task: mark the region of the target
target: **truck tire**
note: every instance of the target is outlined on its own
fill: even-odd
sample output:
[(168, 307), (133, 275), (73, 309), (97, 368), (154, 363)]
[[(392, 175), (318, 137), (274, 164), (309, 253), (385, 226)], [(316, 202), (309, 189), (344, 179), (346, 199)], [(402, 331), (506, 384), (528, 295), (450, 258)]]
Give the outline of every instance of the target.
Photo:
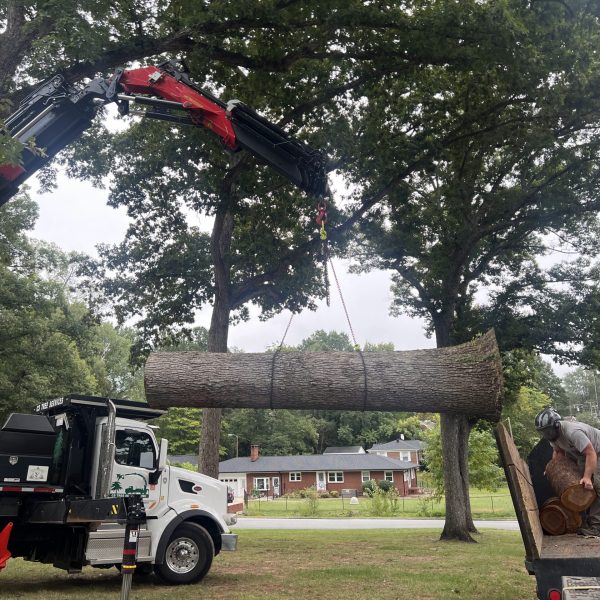
[(207, 574), (210, 569), (215, 552), (213, 540), (205, 528), (195, 523), (189, 522), (184, 522), (176, 528), (166, 545), (162, 559), (162, 564), (155, 564), (154, 569), (157, 576), (164, 582), (170, 585), (189, 584), (198, 582)]

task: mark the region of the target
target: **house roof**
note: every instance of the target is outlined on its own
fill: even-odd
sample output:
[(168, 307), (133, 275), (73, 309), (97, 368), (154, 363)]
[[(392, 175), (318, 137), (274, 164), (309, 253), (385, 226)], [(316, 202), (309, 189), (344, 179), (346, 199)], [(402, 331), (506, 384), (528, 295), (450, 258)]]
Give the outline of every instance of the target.
[(365, 452), (362, 446), (347, 446), (345, 447), (330, 447), (326, 448), (323, 454), (364, 454)]
[(419, 440), (394, 440), (386, 443), (374, 444), (369, 450), (369, 452), (373, 451), (382, 450), (390, 451), (397, 450), (421, 450), (427, 446), (426, 442)]
[(403, 471), (419, 467), (415, 464), (407, 461), (396, 460), (381, 456), (365, 454), (330, 454), (326, 455), (267, 456), (262, 456), (252, 463), (249, 457), (242, 457), (230, 459), (219, 463), (219, 473), (299, 472), (325, 471), (396, 470)]

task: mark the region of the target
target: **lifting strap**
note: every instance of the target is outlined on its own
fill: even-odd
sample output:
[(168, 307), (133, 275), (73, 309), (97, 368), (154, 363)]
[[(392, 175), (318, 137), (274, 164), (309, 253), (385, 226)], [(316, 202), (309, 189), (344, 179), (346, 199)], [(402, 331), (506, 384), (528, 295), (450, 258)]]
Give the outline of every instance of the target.
[[(325, 226), (327, 222), (327, 206), (325, 200), (321, 199), (317, 206), (317, 216), (315, 220), (320, 229), (319, 233), (321, 241), (321, 258), (323, 262), (323, 271), (324, 281), (326, 288), (326, 298), (327, 306), (330, 307), (330, 286), (328, 272), (328, 266), (331, 268), (339, 295), (344, 311), (352, 338), (353, 344), (353, 349), (359, 354), (363, 368), (364, 393), (363, 404), (363, 412), (367, 410), (368, 398), (367, 369), (364, 355), (356, 339), (339, 281), (331, 258), (329, 252), (327, 233)], [(276, 358), (283, 347), (285, 339), (289, 330), (294, 314), (292, 313), (289, 320), (281, 341), (279, 345), (273, 354), (271, 366), (271, 374), (269, 404), (270, 409), (273, 409), (274, 379)]]
[(280, 343), (279, 345), (273, 354), (271, 366), (270, 392), (269, 402), (269, 406), (271, 410), (274, 408), (273, 405), (274, 379), (275, 363), (277, 356), (283, 347), (285, 339), (289, 330), (292, 321), (295, 313), (291, 313), (288, 323)]
[(364, 388), (363, 411), (367, 410), (368, 395), (367, 374), (366, 361), (365, 363), (364, 355), (356, 339), (345, 302), (333, 263), (332, 259), (329, 256), (329, 264), (331, 268), (345, 314), (352, 338), (354, 350), (358, 352), (362, 363), (363, 369)]

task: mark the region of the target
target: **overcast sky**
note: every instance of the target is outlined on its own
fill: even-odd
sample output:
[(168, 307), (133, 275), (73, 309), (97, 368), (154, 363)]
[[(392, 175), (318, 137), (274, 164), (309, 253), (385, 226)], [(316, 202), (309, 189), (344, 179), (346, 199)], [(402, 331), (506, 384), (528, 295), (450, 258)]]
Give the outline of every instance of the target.
[[(57, 191), (40, 195), (35, 179), (30, 180), (32, 197), (38, 202), (40, 215), (32, 236), (57, 244), (63, 250), (74, 250), (96, 255), (95, 245), (102, 243), (112, 244), (122, 240), (128, 224), (128, 218), (124, 209), (115, 209), (106, 205), (107, 190), (94, 189), (90, 184), (69, 179), (59, 174)], [(422, 321), (406, 317), (393, 318), (388, 314), (391, 299), (389, 274), (381, 271), (358, 275), (348, 274), (345, 262), (338, 262), (336, 269), (357, 342), (362, 346), (367, 342), (375, 343), (392, 342), (396, 350), (410, 350), (435, 347), (434, 340), (426, 338)], [(294, 317), (285, 344), (295, 345), (319, 329), (342, 332), (351, 335), (340, 299), (331, 276), (331, 306), (327, 307), (325, 301), (320, 302), (317, 312), (307, 310)], [(261, 352), (273, 344), (280, 342), (291, 314), (287, 311), (265, 322), (260, 321), (256, 312), (251, 312), (251, 321), (231, 326), (228, 345), (248, 352)], [(210, 323), (210, 306), (199, 314), (198, 325), (208, 328)], [(561, 376), (570, 369), (553, 364), (555, 371)]]
[[(128, 224), (128, 218), (124, 209), (114, 209), (105, 204), (107, 191), (95, 189), (89, 184), (59, 176), (57, 191), (40, 195), (36, 181), (31, 182), (32, 195), (38, 203), (40, 215), (32, 236), (57, 244), (63, 250), (74, 250), (96, 255), (95, 246), (101, 243), (116, 243), (122, 240)], [(433, 340), (426, 338), (421, 321), (407, 317), (393, 318), (388, 315), (391, 298), (389, 274), (380, 271), (368, 274), (356, 275), (348, 274), (345, 262), (336, 262), (336, 269), (356, 339), (361, 346), (366, 342), (392, 342), (396, 350), (407, 350), (435, 347)], [(294, 318), (286, 338), (286, 344), (295, 345), (318, 329), (333, 330), (351, 334), (337, 290), (332, 281), (330, 308), (322, 300), (317, 311), (306, 310)], [(287, 311), (265, 322), (259, 320), (255, 310), (250, 321), (234, 326), (230, 329), (229, 345), (250, 352), (261, 352), (274, 343), (280, 342), (290, 317)], [(208, 328), (210, 321), (210, 306), (199, 314), (198, 324)]]

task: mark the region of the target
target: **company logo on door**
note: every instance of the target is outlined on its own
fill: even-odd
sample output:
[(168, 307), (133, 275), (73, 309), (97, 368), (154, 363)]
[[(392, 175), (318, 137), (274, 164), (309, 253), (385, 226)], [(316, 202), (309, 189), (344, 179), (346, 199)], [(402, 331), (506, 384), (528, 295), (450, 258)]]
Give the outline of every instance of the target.
[(123, 474), (119, 473), (116, 480), (111, 483), (110, 497), (120, 497), (133, 494), (138, 494), (145, 498), (149, 497), (149, 493), (147, 481), (142, 475), (137, 473)]

